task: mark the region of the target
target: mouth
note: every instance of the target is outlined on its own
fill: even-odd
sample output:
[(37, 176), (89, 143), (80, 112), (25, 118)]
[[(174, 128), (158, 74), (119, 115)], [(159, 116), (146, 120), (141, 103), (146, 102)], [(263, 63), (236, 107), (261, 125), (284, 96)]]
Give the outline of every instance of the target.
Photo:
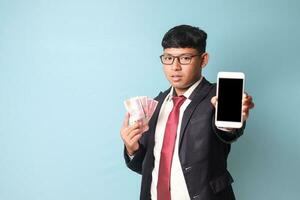
[(171, 77), (172, 81), (177, 82), (181, 80), (182, 78), (182, 76), (178, 75), (172, 75)]

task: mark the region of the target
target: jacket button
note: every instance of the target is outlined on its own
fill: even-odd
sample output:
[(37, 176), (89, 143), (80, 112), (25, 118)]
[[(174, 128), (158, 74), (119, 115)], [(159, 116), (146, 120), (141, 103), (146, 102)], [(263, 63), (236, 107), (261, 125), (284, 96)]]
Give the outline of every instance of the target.
[(190, 171), (192, 168), (190, 165), (189, 167), (185, 167), (184, 170), (186, 172)]

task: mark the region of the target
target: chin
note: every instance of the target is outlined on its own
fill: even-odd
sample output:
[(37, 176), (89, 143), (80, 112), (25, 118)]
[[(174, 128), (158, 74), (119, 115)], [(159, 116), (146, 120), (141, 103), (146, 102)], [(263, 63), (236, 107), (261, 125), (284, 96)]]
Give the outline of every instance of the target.
[(189, 87), (188, 85), (180, 83), (173, 83), (171, 84), (174, 88), (181, 89), (185, 89)]

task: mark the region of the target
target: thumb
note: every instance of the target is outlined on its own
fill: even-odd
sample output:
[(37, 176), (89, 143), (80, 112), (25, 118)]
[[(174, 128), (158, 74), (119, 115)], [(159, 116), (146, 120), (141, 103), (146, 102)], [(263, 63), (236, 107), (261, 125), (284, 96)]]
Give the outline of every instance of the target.
[(215, 96), (211, 98), (211, 102), (214, 107), (216, 107), (217, 101), (217, 99), (218, 101), (217, 96)]
[(125, 117), (123, 123), (123, 127), (127, 127), (128, 126), (130, 114), (127, 112), (126, 111)]

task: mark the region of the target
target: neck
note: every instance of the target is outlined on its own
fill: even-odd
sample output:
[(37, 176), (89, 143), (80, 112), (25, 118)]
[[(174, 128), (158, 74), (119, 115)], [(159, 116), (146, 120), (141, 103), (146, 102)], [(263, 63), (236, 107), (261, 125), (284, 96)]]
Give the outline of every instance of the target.
[(187, 88), (183, 88), (185, 89), (179, 88), (173, 88), (175, 89), (175, 93), (174, 96), (178, 96), (182, 95), (187, 91), (190, 86)]
[(201, 75), (199, 78), (194, 81), (185, 88), (176, 88), (174, 87), (175, 92), (174, 95), (178, 96), (182, 95), (194, 84), (200, 79), (203, 77)]

